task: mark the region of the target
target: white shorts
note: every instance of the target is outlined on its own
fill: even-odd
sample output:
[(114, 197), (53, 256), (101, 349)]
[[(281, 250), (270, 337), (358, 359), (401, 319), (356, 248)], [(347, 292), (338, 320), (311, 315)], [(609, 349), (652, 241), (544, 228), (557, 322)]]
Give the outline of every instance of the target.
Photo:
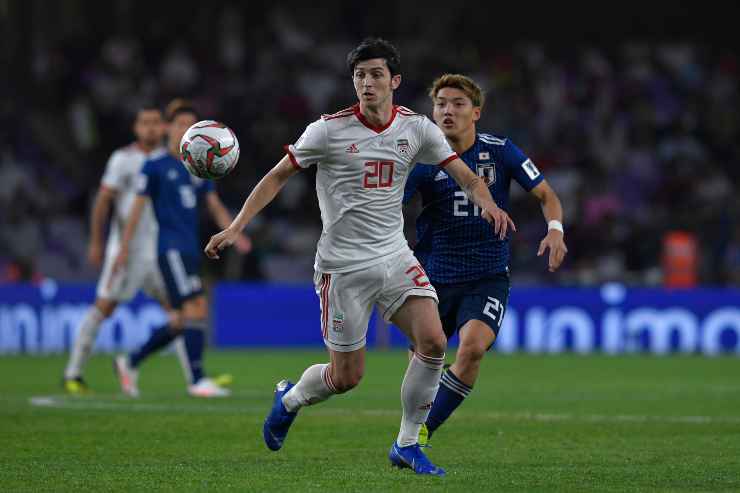
[(322, 332), (325, 344), (330, 349), (341, 352), (349, 352), (357, 350), (365, 346), (368, 323), (374, 306), (377, 305), (384, 320), (389, 321), (409, 296), (431, 297), (438, 303), (436, 292), (418, 261), (410, 250), (405, 250), (398, 255), (392, 256), (380, 263), (361, 270), (338, 273), (329, 273), (315, 272), (314, 281), (316, 292), (320, 299)]
[(156, 257), (150, 258), (135, 256), (129, 256), (128, 263), (125, 267), (115, 274), (111, 273), (118, 253), (117, 249), (110, 249), (106, 254), (101, 275), (97, 287), (97, 298), (102, 299), (113, 300), (119, 302), (126, 302), (132, 299), (139, 290), (143, 290), (149, 296), (159, 301), (167, 300), (166, 290)]

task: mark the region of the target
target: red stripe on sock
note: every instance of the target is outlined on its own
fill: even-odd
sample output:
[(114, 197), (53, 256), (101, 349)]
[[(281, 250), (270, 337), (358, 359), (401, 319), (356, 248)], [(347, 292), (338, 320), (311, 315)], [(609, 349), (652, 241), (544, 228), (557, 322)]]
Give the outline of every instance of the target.
[(413, 353), (421, 362), (437, 367), (442, 367), (445, 360), (445, 356), (439, 357), (432, 357), (424, 355), (418, 352)]
[(334, 393), (338, 393), (331, 379), (330, 371), (330, 367), (328, 364), (322, 371), (322, 376), (325, 383), (330, 390)]

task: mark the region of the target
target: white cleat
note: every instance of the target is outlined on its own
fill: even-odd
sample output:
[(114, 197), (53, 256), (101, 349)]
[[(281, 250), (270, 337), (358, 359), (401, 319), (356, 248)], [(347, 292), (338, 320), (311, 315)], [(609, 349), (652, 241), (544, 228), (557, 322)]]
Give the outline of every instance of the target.
[(194, 397), (207, 398), (227, 397), (231, 395), (231, 391), (219, 386), (211, 378), (201, 378), (197, 383), (188, 387), (188, 394)]
[(119, 355), (114, 360), (114, 368), (115, 372), (118, 377), (122, 392), (130, 397), (137, 398), (140, 396), (138, 385), (138, 371), (129, 365), (128, 357), (124, 355)]

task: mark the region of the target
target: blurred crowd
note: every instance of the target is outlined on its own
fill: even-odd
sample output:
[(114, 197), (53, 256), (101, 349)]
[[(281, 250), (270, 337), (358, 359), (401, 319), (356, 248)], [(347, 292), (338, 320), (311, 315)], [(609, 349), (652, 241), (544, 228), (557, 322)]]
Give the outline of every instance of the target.
[[(131, 122), (138, 106), (154, 101), (163, 104), (176, 95), (192, 98), (203, 117), (222, 120), (235, 130), (243, 150), (236, 171), (216, 185), (226, 204), (236, 210), (262, 175), (282, 157), (282, 145), (295, 141), (309, 121), (353, 104), (355, 99), (344, 56), (366, 34), (384, 34), (401, 48), (403, 83), (395, 95), (396, 102), (430, 115), (431, 105), (426, 92), (433, 78), (444, 72), (468, 73), (486, 89), (488, 98), (479, 129), (511, 138), (536, 163), (563, 201), (569, 254), (560, 273), (550, 275), (535, 251), (547, 229), (536, 200), (513, 184), (512, 215), (519, 228), (512, 241), (514, 282), (584, 285), (614, 280), (635, 284), (661, 285), (663, 236), (672, 231), (687, 231), (697, 239), (699, 283), (720, 285), (740, 282), (740, 208), (734, 195), (740, 172), (740, 60), (736, 53), (693, 42), (651, 40), (549, 46), (545, 42), (484, 43), (476, 31), (451, 37), (438, 35), (443, 22), (462, 26), (467, 12), (457, 9), (458, 19), (404, 15), (408, 30), (399, 24), (372, 31), (376, 19), (366, 17), (348, 27), (347, 19), (358, 18), (350, 4), (332, 9), (227, 6), (174, 13), (149, 5), (150, 18), (142, 15), (143, 3), (112, 2), (113, 29), (99, 29), (93, 14), (64, 9), (65, 3), (49, 5), (59, 22), (39, 21), (29, 36), (27, 87), (6, 88), (9, 96), (0, 99), (0, 274), (5, 281), (49, 277), (67, 280), (94, 280), (98, 274), (86, 262), (89, 210), (107, 159), (113, 150), (131, 141)], [(212, 277), (307, 282), (311, 277), (315, 246), (321, 227), (312, 171), (298, 174), (250, 228), (256, 250), (245, 259), (230, 255), (224, 263), (208, 265)], [(204, 241), (216, 228), (208, 222), (203, 231)]]

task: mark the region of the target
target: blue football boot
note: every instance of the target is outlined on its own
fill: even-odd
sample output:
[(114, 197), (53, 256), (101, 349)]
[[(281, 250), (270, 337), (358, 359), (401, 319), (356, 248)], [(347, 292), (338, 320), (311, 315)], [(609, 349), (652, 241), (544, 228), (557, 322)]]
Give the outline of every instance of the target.
[(393, 466), (400, 468), (412, 468), (416, 474), (423, 474), (441, 476), (445, 475), (444, 469), (434, 465), (425, 455), (418, 444), (410, 445), (411, 446), (401, 447), (394, 441), (389, 453), (389, 458)]
[(295, 385), (287, 380), (282, 380), (276, 385), (276, 389), (274, 393), (274, 400), (272, 408), (263, 425), (263, 436), (265, 443), (269, 449), (275, 451), (279, 450), (282, 446), (292, 423), (297, 415), (297, 412), (288, 412), (282, 402), (282, 397)]

